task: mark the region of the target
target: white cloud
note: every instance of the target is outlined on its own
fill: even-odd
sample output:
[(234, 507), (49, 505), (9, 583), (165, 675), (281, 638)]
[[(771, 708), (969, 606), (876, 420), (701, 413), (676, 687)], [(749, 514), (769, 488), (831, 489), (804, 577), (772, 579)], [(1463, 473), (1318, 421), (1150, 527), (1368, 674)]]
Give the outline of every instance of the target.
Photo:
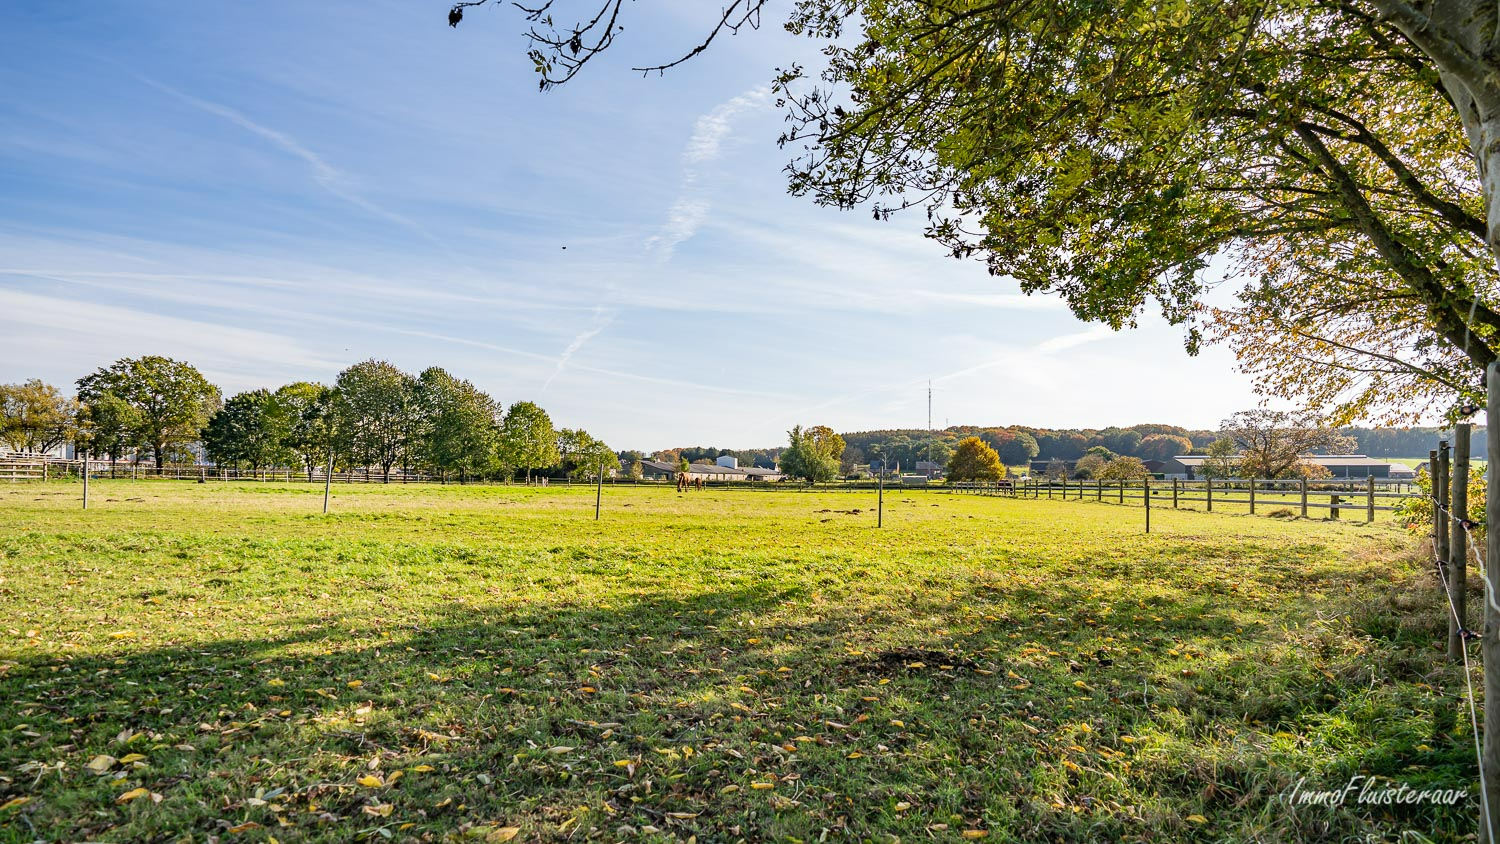
[(544, 393), (560, 375), (564, 372), (572, 358), (587, 342), (602, 332), (615, 319), (615, 311), (606, 311), (602, 306), (595, 309), (593, 324), (589, 328), (579, 333), (574, 338), (559, 357), (554, 370), (543, 385), (542, 389)]
[(145, 83), (197, 109), (224, 119), (266, 140), (283, 151), (301, 160), (308, 165), (314, 182), (331, 194), (368, 213), (409, 229), (436, 245), (447, 247), (419, 223), (376, 204), (349, 187), (350, 178), (344, 173), (290, 135), (257, 122), (238, 111), (227, 106), (196, 97), (146, 77), (138, 77)]
[(698, 118), (683, 154), (684, 167), (679, 194), (668, 211), (667, 219), (659, 232), (646, 240), (645, 245), (648, 252), (655, 252), (662, 262), (670, 258), (676, 246), (692, 237), (707, 219), (711, 205), (699, 192), (700, 169), (720, 158), (723, 143), (732, 130), (734, 119), (742, 113), (761, 107), (770, 100), (769, 88), (758, 87), (721, 104)]
[(284, 376), (284, 381), (305, 378), (309, 371), (337, 371), (339, 363), (320, 355), (293, 336), (220, 323), (155, 314), (146, 311), (28, 293), (0, 288), (0, 311), (26, 315), (27, 330), (0, 334), (0, 358), (13, 361), (46, 359), (51, 366), (62, 366), (81, 375), (115, 358), (157, 354), (188, 360), (199, 366), (211, 380), (231, 392), (264, 385), (267, 375)]

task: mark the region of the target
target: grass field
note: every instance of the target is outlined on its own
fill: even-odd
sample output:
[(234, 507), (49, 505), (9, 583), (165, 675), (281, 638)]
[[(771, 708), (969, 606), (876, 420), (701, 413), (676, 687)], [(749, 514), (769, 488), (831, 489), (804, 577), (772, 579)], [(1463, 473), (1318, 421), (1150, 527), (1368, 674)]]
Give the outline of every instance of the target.
[(1453, 807), (1287, 806), (1288, 789), (1339, 789), (1355, 773), (1475, 790), (1473, 748), (1458, 673), (1442, 667), (1438, 599), (1406, 536), (1392, 527), (1159, 510), (1144, 537), (1139, 508), (892, 491), (878, 531), (868, 494), (606, 489), (604, 521), (594, 523), (592, 489), (340, 487), (325, 518), (316, 486), (97, 482), (86, 514), (76, 484), (15, 484), (0, 496), (0, 841), (692, 840), (705, 841), (1313, 841), (1457, 839), (1477, 824), (1473, 798)]

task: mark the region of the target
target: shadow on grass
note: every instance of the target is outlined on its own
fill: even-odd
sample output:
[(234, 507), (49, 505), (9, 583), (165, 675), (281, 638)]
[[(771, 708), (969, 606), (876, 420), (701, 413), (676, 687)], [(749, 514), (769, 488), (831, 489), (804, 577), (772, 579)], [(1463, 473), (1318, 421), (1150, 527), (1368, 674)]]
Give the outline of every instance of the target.
[[(820, 605), (801, 589), (743, 588), (676, 597), (646, 596), (605, 604), (449, 605), (369, 637), (350, 636), (340, 620), (305, 621), (281, 637), (138, 649), (103, 656), (22, 658), (0, 671), (0, 802), (30, 798), (0, 813), (0, 840), (265, 840), (296, 841), (502, 839), (504, 827), (519, 826), (526, 840), (773, 840), (956, 839), (965, 831), (988, 830), (991, 840), (1057, 841), (1194, 840), (1323, 841), (1412, 829), (1442, 837), (1472, 827), (1473, 807), (1290, 809), (1277, 800), (1299, 777), (1335, 789), (1356, 771), (1418, 783), (1467, 784), (1474, 771), (1452, 736), (1431, 736), (1433, 698), (1406, 675), (1423, 657), (1364, 636), (1365, 650), (1350, 654), (1342, 627), (1291, 639), (1268, 627), (1245, 631), (1233, 607), (1205, 602), (1172, 617), (1094, 618), (1042, 588), (1009, 587), (1003, 614), (963, 613), (956, 604), (985, 597), (987, 586), (974, 582), (970, 594), (863, 612)], [(927, 613), (941, 624), (913, 623)]]

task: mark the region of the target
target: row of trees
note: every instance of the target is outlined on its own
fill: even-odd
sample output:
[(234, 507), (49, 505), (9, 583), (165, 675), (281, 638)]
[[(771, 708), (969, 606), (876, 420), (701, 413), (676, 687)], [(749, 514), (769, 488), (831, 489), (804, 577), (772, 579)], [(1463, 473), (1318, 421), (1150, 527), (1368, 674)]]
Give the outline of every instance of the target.
[[(1354, 439), (1340, 431), (1324, 426), (1316, 419), (1300, 414), (1259, 409), (1235, 414), (1222, 423), (1217, 437), (1201, 453), (1208, 457), (1196, 471), (1197, 476), (1209, 478), (1251, 477), (1256, 478), (1316, 478), (1329, 476), (1328, 469), (1306, 460), (1307, 454), (1346, 453), (1356, 446)], [(1119, 480), (1139, 479), (1149, 474), (1142, 460), (1135, 456), (1117, 455), (1097, 445), (1071, 464), (1057, 457), (1048, 462), (1045, 475), (1054, 481), (1065, 478)]]
[(941, 431), (895, 430), (857, 432), (845, 434), (854, 463), (880, 457), (911, 467), (919, 460), (945, 464), (963, 439), (977, 437), (995, 451), (1004, 465), (1025, 465), (1033, 460), (1077, 460), (1095, 449), (1103, 449), (1114, 455), (1131, 456), (1144, 460), (1161, 459), (1202, 450), (1218, 436), (1215, 432), (1194, 430), (1163, 424), (1145, 424), (1122, 428), (1056, 430), (1021, 426), (1000, 427), (954, 426)]
[(234, 396), (210, 419), (202, 436), (206, 456), (216, 464), (252, 468), (299, 465), (309, 473), (331, 458), (341, 467), (378, 467), (386, 479), (398, 465), (403, 471), (418, 470), (459, 478), (525, 472), (528, 481), (534, 471), (558, 468), (577, 477), (614, 467), (618, 459), (612, 449), (583, 430), (555, 429), (549, 414), (534, 402), (518, 401), (506, 408), (472, 383), (433, 366), (414, 376), (385, 361), (367, 360), (342, 371), (332, 387), (299, 381), (276, 390), (254, 390)]
[(434, 366), (414, 376), (385, 361), (368, 360), (342, 371), (333, 386), (304, 382), (244, 392), (227, 399), (192, 364), (158, 356), (120, 360), (78, 380), (76, 398), (38, 380), (0, 387), (0, 432), (10, 449), (44, 452), (69, 442), (113, 462), (148, 452), (158, 467), (172, 460), (196, 460), (198, 451), (217, 465), (255, 469), (297, 467), (311, 473), (331, 458), (340, 468), (378, 468), (387, 479), (396, 466), (464, 477), (487, 474), (558, 469), (579, 477), (614, 466), (618, 458), (609, 446), (580, 429), (555, 429), (548, 414), (534, 403), (521, 401), (505, 407), (471, 383)]

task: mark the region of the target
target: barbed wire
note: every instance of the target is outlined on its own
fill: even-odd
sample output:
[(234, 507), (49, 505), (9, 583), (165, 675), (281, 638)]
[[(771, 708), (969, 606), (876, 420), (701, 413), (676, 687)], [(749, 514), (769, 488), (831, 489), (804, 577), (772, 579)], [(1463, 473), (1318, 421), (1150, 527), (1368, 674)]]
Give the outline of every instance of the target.
[[(1481, 634), (1468, 629), (1458, 609), (1448, 577), (1449, 562), (1437, 555), (1438, 538), (1436, 525), (1434, 531), (1434, 563), (1450, 613), (1457, 626), (1464, 669), (1463, 673), (1467, 691), (1467, 699), (1480, 782), (1480, 796), (1487, 843), (1495, 844), (1492, 829), (1494, 817), (1491, 811), (1485, 773), (1476, 699), (1468, 648), (1469, 642), (1480, 638)], [(1434, 501), (1435, 509), (1449, 521), (1459, 526), (1464, 533), (1467, 548), (1466, 557), (1471, 553), (1478, 566), (1488, 607), (1500, 617), (1500, 603), (1496, 602), (1494, 591), (1487, 573), (1487, 564), (1473, 536), (1474, 521), (1466, 518), (1460, 519), (1440, 503)], [(1467, 579), (1459, 588), (1467, 589)]]

